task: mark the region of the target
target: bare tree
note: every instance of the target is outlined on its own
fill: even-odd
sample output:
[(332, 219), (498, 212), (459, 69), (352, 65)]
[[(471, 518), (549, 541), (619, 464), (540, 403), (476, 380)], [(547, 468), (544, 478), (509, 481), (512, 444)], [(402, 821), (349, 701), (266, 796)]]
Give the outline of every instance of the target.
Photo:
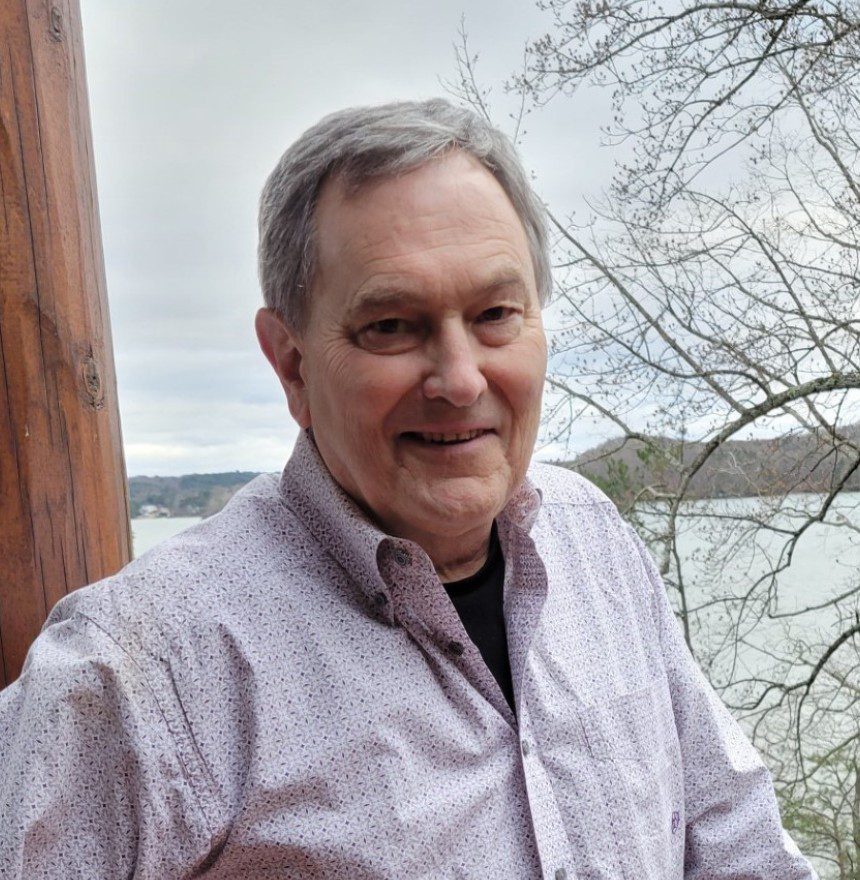
[[(860, 178), (860, 3), (823, 1), (654, 3), (643, 0), (542, 0), (552, 27), (528, 45), (525, 68), (508, 83), (534, 113), (553, 100), (572, 99), (582, 85), (601, 85), (610, 93), (614, 121), (605, 138), (623, 154), (603, 199), (589, 206), (594, 219), (580, 227), (554, 205), (560, 330), (553, 340), (548, 435), (562, 439), (583, 419), (596, 419), (614, 439), (576, 465), (605, 484), (657, 554), (691, 649), (771, 762), (789, 825), (838, 880), (860, 879), (860, 494)], [(458, 50), (460, 95), (489, 114), (465, 37)], [(776, 436), (769, 458), (751, 454), (744, 438)]]

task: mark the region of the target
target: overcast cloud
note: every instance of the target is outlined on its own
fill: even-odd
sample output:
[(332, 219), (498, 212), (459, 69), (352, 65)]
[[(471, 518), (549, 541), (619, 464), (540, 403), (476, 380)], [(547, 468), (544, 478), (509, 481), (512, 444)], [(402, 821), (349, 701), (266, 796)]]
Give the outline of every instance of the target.
[[(280, 470), (296, 436), (278, 383), (257, 347), (251, 321), (261, 301), (255, 271), (256, 200), (264, 179), (286, 146), (323, 115), (344, 106), (445, 93), (439, 81), (455, 77), (454, 46), (463, 14), (473, 49), (480, 52), (480, 78), (494, 87), (500, 119), (505, 119), (501, 83), (519, 66), (524, 40), (547, 29), (550, 20), (527, 0), (506, 5), (490, 0), (438, 0), (432, 4), (373, 2), (173, 2), (120, 3), (115, 0), (83, 0), (84, 33), (102, 227), (128, 474), (171, 474), (233, 470)], [(580, 207), (583, 195), (607, 185), (611, 171), (609, 152), (599, 149), (599, 127), (608, 96), (593, 91), (561, 103), (532, 126), (522, 150), (525, 165), (535, 172), (539, 192), (561, 214)], [(584, 432), (578, 446), (594, 439)]]

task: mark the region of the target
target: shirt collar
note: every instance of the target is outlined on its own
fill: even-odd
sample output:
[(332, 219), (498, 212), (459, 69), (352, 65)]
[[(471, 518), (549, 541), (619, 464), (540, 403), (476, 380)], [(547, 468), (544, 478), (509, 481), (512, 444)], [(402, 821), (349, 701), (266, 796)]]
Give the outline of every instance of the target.
[(542, 503), (542, 492), (526, 477), (510, 499), (500, 515), (499, 519), (510, 523), (526, 533), (530, 532), (539, 515)]
[(280, 480), (280, 491), (286, 503), (324, 549), (337, 561), (364, 592), (372, 606), (376, 607), (384, 617), (390, 617), (390, 605), (387, 585), (380, 574), (377, 557), (381, 544), (388, 538), (366, 515), (333, 478), (324, 463), (309, 432), (301, 431)]

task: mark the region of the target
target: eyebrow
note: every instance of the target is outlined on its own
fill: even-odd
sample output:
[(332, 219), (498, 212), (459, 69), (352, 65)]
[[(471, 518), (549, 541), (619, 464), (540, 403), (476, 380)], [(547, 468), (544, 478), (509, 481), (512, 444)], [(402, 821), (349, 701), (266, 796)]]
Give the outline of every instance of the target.
[(352, 318), (373, 312), (384, 311), (390, 308), (412, 305), (421, 300), (421, 295), (416, 291), (394, 287), (382, 287), (370, 289), (358, 295), (348, 311), (348, 317)]
[[(413, 307), (426, 301), (424, 295), (418, 290), (394, 286), (371, 287), (371, 288), (358, 294), (357, 298), (348, 310), (348, 318), (353, 320), (358, 316), (391, 308)], [(505, 287), (517, 288), (520, 293), (526, 293), (526, 282), (517, 271), (505, 271), (493, 276), (476, 288), (483, 295)]]

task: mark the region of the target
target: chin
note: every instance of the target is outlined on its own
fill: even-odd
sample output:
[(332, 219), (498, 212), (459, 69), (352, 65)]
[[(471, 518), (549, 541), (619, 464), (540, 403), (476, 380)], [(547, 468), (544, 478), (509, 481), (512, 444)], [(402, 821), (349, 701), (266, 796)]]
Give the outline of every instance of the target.
[[(482, 487), (476, 490), (475, 485), (447, 485), (429, 488), (420, 505), (423, 509), (423, 518), (436, 520), (437, 528), (433, 530), (441, 533), (448, 532), (456, 534), (477, 526), (484, 522), (488, 523), (502, 510), (508, 497), (496, 487)], [(467, 481), (455, 481), (461, 484)]]

